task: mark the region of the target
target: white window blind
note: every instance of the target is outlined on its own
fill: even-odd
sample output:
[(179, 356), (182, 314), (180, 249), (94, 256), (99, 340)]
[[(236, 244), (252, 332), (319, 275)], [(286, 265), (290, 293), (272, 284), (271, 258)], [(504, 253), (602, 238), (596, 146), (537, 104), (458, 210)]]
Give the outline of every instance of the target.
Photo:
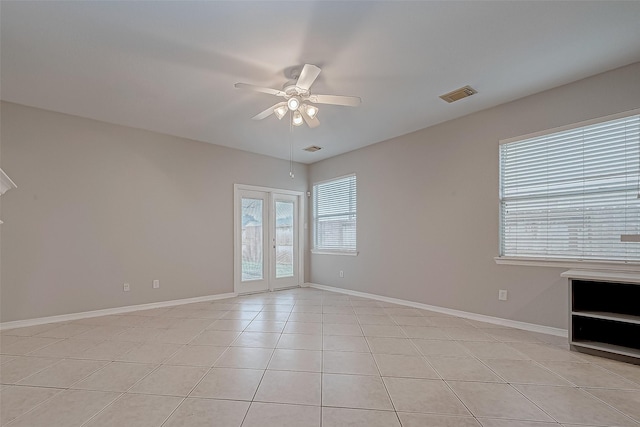
[(500, 146), (500, 196), (501, 210), (500, 233), (500, 256), (505, 257), (640, 262), (640, 242), (621, 242), (621, 234), (640, 234), (640, 202), (638, 198), (640, 181), (640, 110), (623, 115), (615, 116), (542, 135), (504, 142)]
[(356, 207), (357, 203), (356, 178), (355, 174), (331, 180), (314, 184), (313, 189), (313, 215), (314, 249), (318, 251), (339, 252), (356, 252)]

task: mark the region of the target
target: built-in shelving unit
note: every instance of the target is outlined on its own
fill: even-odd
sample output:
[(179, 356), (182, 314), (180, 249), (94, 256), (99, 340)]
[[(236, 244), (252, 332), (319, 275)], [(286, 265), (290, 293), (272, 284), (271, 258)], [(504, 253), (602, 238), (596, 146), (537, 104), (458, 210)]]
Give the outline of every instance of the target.
[(569, 339), (572, 350), (613, 358), (633, 363), (640, 364), (640, 273), (622, 273), (571, 270), (561, 274), (569, 279), (570, 309)]

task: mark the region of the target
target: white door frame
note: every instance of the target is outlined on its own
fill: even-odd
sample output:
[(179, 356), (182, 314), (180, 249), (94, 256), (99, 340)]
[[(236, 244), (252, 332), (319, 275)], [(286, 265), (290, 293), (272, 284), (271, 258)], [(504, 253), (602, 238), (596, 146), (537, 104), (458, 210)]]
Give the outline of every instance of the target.
[[(234, 250), (233, 254), (234, 264), (234, 293), (240, 294), (239, 290), (242, 279), (241, 262), (241, 256), (237, 256), (242, 249), (242, 243), (241, 239), (242, 231), (242, 223), (238, 219), (240, 211), (240, 191), (256, 191), (269, 193), (269, 204), (272, 204), (272, 197), (273, 193), (291, 195), (297, 197), (298, 211), (297, 241), (298, 246), (297, 263), (297, 286), (301, 286), (304, 282), (304, 248), (305, 244), (304, 225), (305, 221), (304, 212), (304, 202), (305, 204), (304, 192), (266, 187), (243, 184), (234, 184), (234, 200), (233, 204), (234, 226)], [(273, 291), (273, 284), (271, 283), (272, 271), (272, 262), (268, 262), (265, 271), (265, 277), (269, 278), (269, 291)], [(269, 216), (267, 224), (271, 224), (271, 219)], [(269, 206), (267, 212), (271, 213), (271, 206)], [(269, 242), (269, 248), (271, 248), (271, 242)]]

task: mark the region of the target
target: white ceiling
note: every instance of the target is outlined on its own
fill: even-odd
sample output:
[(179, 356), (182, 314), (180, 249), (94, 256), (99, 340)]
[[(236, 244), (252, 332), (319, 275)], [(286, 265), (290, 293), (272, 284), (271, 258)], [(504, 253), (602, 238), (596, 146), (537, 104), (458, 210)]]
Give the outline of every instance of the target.
[[(361, 96), (361, 107), (320, 106), (318, 129), (294, 128), (295, 160), (310, 163), (352, 150), (640, 60), (640, 2), (404, 2), (326, 1), (304, 2), (187, 2), (1, 2), (0, 96), (3, 100), (198, 140), (288, 159), (289, 125), (272, 116), (262, 121), (250, 121), (251, 117), (279, 100), (273, 96), (234, 89), (236, 81), (277, 88), (287, 81), (286, 71), (305, 63), (316, 64), (323, 69), (311, 92)], [(479, 94), (452, 104), (444, 103), (438, 96), (469, 83)], [(313, 144), (324, 149), (310, 154), (300, 149)]]

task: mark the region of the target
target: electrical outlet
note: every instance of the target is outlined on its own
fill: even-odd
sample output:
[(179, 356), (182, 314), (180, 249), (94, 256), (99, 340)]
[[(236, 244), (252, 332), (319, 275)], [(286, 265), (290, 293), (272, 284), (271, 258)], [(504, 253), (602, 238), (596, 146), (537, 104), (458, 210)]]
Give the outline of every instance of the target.
[(344, 273), (343, 271), (339, 271), (339, 276), (340, 278), (344, 278)]
[(153, 283), (152, 285), (154, 289), (156, 289), (160, 287), (160, 281), (156, 279), (152, 281), (154, 282)]
[(506, 301), (507, 299), (507, 290), (499, 290), (498, 299), (502, 301)]
[(130, 287), (129, 283), (124, 283), (123, 286), (123, 290), (124, 292), (128, 292), (130, 291)]

